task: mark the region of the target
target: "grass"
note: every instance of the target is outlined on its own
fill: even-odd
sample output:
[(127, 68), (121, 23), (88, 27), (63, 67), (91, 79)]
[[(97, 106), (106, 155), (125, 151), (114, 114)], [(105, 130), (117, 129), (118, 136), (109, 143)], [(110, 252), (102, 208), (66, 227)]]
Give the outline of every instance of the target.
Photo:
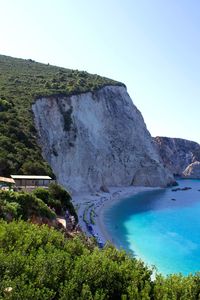
[[(98, 75), (92, 75), (84, 71), (72, 70), (35, 62), (31, 59), (27, 60), (19, 59), (0, 55), (0, 175), (8, 176), (13, 173), (23, 174), (48, 175), (53, 176), (51, 168), (44, 160), (41, 154), (41, 150), (37, 142), (37, 133), (34, 126), (33, 115), (31, 107), (34, 102), (38, 97), (54, 95), (64, 95), (68, 96), (85, 92), (98, 90), (100, 88), (107, 85), (123, 85), (123, 84)], [(71, 121), (66, 114), (66, 129), (69, 129)]]

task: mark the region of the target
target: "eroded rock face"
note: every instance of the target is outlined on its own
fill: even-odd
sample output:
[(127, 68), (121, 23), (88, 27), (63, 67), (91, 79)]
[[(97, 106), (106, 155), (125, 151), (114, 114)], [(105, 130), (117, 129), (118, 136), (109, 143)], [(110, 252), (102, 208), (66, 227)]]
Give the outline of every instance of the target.
[(102, 187), (117, 186), (141, 185), (146, 186), (165, 186), (173, 181), (173, 176), (164, 168), (156, 151), (155, 146), (145, 124), (141, 114), (134, 105), (127, 92), (125, 87), (115, 86), (108, 86), (96, 91), (68, 97), (64, 96), (44, 97), (37, 100), (33, 106), (33, 110), (35, 118), (35, 123), (39, 136), (39, 140), (43, 150), (43, 156), (50, 164), (56, 176), (59, 183), (73, 191), (93, 191), (98, 190)]
[(184, 170), (183, 175), (187, 178), (200, 179), (200, 162), (198, 161), (194, 161), (196, 162), (192, 163)]
[(177, 138), (159, 137), (155, 137), (154, 140), (160, 156), (161, 157), (164, 164), (174, 175), (177, 175), (182, 176), (183, 172), (187, 167), (187, 166), (196, 161), (200, 161), (200, 146), (198, 143), (191, 141), (183, 139)]

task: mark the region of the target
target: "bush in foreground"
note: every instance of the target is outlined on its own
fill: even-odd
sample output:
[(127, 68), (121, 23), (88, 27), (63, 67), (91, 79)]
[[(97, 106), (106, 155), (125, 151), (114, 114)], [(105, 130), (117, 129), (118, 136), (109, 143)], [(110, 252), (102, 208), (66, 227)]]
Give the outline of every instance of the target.
[(151, 280), (152, 270), (148, 269), (142, 262), (130, 257), (125, 253), (107, 245), (103, 250), (100, 250), (83, 236), (76, 237), (73, 239), (67, 239), (59, 232), (44, 225), (40, 227), (32, 224), (21, 221), (7, 224), (5, 221), (0, 221), (0, 299), (63, 299), (76, 300), (83, 299), (87, 300), (120, 299), (145, 299), (153, 299), (157, 300), (166, 299), (178, 299), (182, 300), (199, 299), (200, 287), (200, 279), (199, 275), (184, 277), (180, 275), (175, 275), (164, 278), (160, 275), (153, 281)]

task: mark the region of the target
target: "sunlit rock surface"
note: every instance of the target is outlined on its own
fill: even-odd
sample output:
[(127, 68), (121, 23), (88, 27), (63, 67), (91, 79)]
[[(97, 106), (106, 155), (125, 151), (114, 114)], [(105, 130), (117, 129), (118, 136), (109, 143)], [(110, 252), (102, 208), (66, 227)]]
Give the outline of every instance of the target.
[(40, 143), (42, 147), (44, 157), (50, 164), (56, 176), (59, 183), (73, 191), (95, 191), (100, 189), (101, 187), (138, 185), (149, 186), (165, 186), (173, 182), (173, 177), (170, 172), (166, 170), (160, 162), (160, 158), (155, 149), (154, 143), (147, 129), (141, 114), (133, 103), (124, 86), (107, 86), (97, 91), (71, 96), (65, 96), (61, 95), (48, 97), (42, 97), (36, 100), (33, 106), (33, 110)]

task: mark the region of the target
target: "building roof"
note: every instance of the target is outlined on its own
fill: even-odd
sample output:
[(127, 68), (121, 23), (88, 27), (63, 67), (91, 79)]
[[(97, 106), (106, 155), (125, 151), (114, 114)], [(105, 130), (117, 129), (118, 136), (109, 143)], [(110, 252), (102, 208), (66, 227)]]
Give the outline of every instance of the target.
[(37, 175), (12, 175), (10, 176), (14, 179), (20, 179), (35, 180), (49, 180), (53, 179), (49, 176)]
[(9, 183), (10, 183), (14, 184), (15, 182), (13, 178), (0, 177), (0, 182)]

